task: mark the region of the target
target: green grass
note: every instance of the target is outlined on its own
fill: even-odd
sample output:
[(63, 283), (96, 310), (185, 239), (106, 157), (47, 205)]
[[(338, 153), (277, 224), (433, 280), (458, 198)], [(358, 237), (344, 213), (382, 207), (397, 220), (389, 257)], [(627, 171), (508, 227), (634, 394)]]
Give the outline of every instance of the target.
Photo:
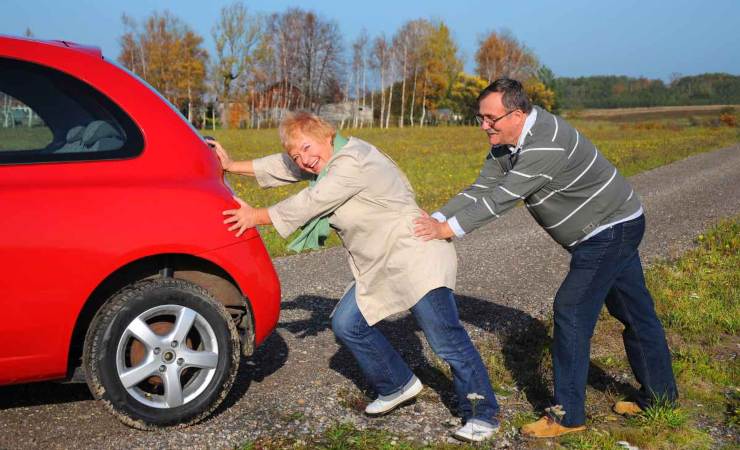
[(654, 295), (659, 299), (658, 310), (666, 327), (678, 333), (689, 342), (701, 344), (718, 340), (724, 335), (737, 335), (740, 331), (740, 311), (737, 307), (740, 296), (740, 258), (737, 253), (740, 246), (740, 225), (736, 222), (723, 222), (720, 226), (698, 237), (699, 248), (675, 263), (655, 264), (646, 277)]
[(48, 127), (35, 127), (31, 128), (19, 126), (14, 128), (6, 128), (0, 127), (0, 151), (28, 150), (44, 148), (52, 141), (52, 134)]
[(611, 433), (607, 431), (595, 429), (592, 429), (587, 432), (583, 433), (572, 434), (560, 439), (559, 444), (564, 448), (571, 450), (621, 450), (625, 449), (616, 443), (620, 440)]
[[(355, 129), (341, 131), (348, 136), (355, 136), (366, 140), (391, 156), (405, 172), (415, 189), (419, 205), (426, 210), (434, 210), (472, 182), (478, 174), (488, 147), (485, 137), (479, 129), (472, 127), (426, 127), (428, 128)], [(659, 122), (621, 122), (574, 120), (573, 125), (596, 144), (600, 151), (618, 167), (626, 177), (699, 153), (731, 145), (740, 141), (737, 128), (702, 126), (690, 126), (686, 119)], [(250, 159), (281, 151), (276, 129), (262, 130), (203, 130), (205, 134), (214, 135), (235, 159)], [(252, 178), (229, 175), (230, 182), (238, 195), (254, 206), (269, 206), (304, 188), (305, 183), (273, 189), (261, 190)], [(280, 238), (271, 227), (264, 227), (261, 232), (270, 253), (274, 256), (287, 254), (286, 241)], [(339, 241), (333, 234), (326, 245), (331, 246), (338, 245)]]
[(468, 450), (481, 447), (452, 444), (437, 444), (427, 445), (417, 442), (402, 440), (390, 433), (378, 429), (359, 430), (354, 425), (347, 423), (337, 423), (321, 434), (304, 438), (277, 438), (263, 437), (240, 446), (241, 450), (281, 450), (287, 448), (302, 450), (312, 449), (323, 450), (413, 450), (428, 449), (432, 448), (442, 450)]

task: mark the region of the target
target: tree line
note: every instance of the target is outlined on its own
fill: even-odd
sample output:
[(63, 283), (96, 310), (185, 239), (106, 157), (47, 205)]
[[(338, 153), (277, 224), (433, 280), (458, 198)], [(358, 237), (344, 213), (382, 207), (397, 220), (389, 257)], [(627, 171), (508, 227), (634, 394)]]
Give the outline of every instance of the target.
[(236, 127), (257, 128), (275, 126), (288, 110), (307, 109), (329, 118), (341, 127), (389, 126), (424, 126), (436, 123), (473, 123), (476, 95), (493, 80), (505, 76), (521, 80), (533, 102), (547, 108), (646, 106), (661, 104), (680, 104), (685, 101), (710, 103), (727, 94), (737, 97), (737, 77), (721, 75), (682, 78), (667, 86), (659, 80), (632, 79), (625, 77), (558, 78), (540, 62), (535, 54), (509, 31), (490, 31), (479, 38), (474, 75), (463, 72), (462, 56), (448, 26), (441, 20), (415, 19), (402, 24), (392, 35), (369, 36), (364, 30), (351, 42), (345, 43), (337, 22), (309, 10), (296, 8), (265, 15), (251, 13), (240, 0), (222, 8), (210, 34), (215, 50), (211, 55), (204, 47), (204, 38), (170, 11), (156, 12), (140, 21), (123, 14), (124, 31), (120, 39), (119, 62), (148, 82), (199, 127)]
[(515, 76), (524, 81), (532, 96), (550, 108), (555, 94), (536, 77), (541, 67), (534, 54), (508, 32), (492, 32), (482, 37), (476, 57), (477, 74), (464, 74), (461, 54), (445, 22), (420, 19), (407, 21), (392, 35), (369, 36), (364, 30), (357, 38), (345, 45), (337, 22), (312, 11), (296, 8), (266, 15), (251, 14), (241, 1), (221, 8), (219, 18), (210, 31), (216, 50), (211, 54), (205, 50), (204, 38), (170, 11), (156, 12), (140, 21), (123, 14), (124, 33), (120, 38), (119, 62), (144, 79), (184, 113), (189, 120), (201, 126), (244, 127), (274, 126), (287, 110), (306, 109), (329, 116), (343, 126), (423, 126), (440, 121), (471, 122), (476, 94), (493, 79), (502, 76)]
[(556, 78), (549, 84), (556, 94), (558, 106), (568, 109), (587, 108), (606, 108), (725, 104), (740, 104), (740, 76), (720, 73), (711, 73), (693, 76), (685, 76), (673, 75), (668, 83), (658, 79), (637, 78), (622, 76), (597, 76), (574, 78)]

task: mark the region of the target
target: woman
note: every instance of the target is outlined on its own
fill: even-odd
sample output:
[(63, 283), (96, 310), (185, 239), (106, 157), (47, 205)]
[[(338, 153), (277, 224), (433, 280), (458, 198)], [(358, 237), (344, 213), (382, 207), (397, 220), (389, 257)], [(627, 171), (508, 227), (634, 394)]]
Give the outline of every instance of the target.
[(374, 324), (393, 314), (410, 309), (433, 350), (452, 367), (454, 386), (465, 425), (454, 433), (455, 437), (469, 441), (480, 441), (493, 435), (498, 427), (498, 406), (485, 368), (467, 333), (460, 323), (452, 290), (455, 284), (457, 263), (453, 244), (445, 241), (423, 241), (413, 236), (413, 219), (424, 213), (416, 204), (414, 192), (406, 177), (390, 158), (368, 143), (356, 138), (345, 139), (329, 124), (313, 114), (302, 112), (286, 116), (279, 128), (281, 142), (286, 152), (248, 161), (233, 161), (216, 141), (211, 141), (226, 171), (255, 177), (261, 187), (273, 187), (313, 178), (311, 186), (268, 208), (253, 208), (239, 198), (240, 209), (224, 211), (229, 229), (239, 235), (251, 226), (272, 224), (281, 236), (287, 237), (302, 225), (311, 223), (290, 247), (297, 250), (317, 244), (328, 232), (329, 225), (337, 231), (347, 252), (355, 283), (343, 296), (333, 313), (332, 328), (335, 334), (351, 351), (371, 386), (379, 395), (364, 411), (369, 415), (383, 415), (417, 396), (423, 385)]

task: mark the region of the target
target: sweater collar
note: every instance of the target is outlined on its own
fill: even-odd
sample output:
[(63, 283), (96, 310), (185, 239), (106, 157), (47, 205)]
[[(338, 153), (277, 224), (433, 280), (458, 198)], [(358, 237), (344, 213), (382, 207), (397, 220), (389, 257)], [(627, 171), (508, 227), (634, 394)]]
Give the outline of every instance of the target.
[(524, 123), (522, 131), (520, 135), (516, 146), (508, 146), (509, 152), (514, 153), (521, 149), (522, 146), (527, 135), (531, 133), (531, 130), (535, 123), (537, 116), (537, 110), (534, 106), (531, 111), (527, 116)]

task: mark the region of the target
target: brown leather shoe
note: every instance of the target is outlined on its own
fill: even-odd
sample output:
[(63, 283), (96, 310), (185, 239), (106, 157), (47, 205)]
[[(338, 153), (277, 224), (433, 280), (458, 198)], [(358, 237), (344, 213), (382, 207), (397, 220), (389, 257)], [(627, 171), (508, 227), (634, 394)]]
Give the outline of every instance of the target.
[(548, 438), (557, 437), (566, 434), (585, 430), (586, 426), (566, 427), (556, 422), (547, 416), (544, 416), (535, 422), (525, 425), (521, 428), (521, 432), (525, 435), (532, 437), (543, 438)]
[(643, 411), (642, 409), (637, 403), (628, 401), (619, 401), (614, 404), (612, 409), (616, 413), (620, 415), (629, 416), (633, 416), (642, 413)]

